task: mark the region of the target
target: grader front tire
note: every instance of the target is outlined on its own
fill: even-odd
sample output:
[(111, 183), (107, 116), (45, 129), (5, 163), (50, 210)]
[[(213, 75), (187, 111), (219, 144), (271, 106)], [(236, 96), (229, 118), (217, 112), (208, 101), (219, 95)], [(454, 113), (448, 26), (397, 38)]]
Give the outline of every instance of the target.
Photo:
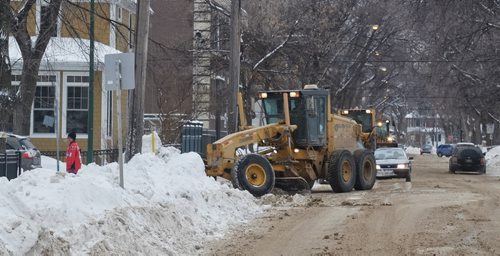
[(274, 188), (275, 182), (275, 175), (272, 166), (268, 160), (262, 156), (257, 154), (248, 154), (240, 158), (237, 162), (232, 171), (232, 180), (235, 187), (246, 190), (256, 197), (259, 197), (268, 193)]
[(328, 171), (327, 178), (333, 191), (337, 193), (340, 193), (352, 191), (355, 184), (356, 178), (356, 167), (354, 159), (352, 155), (349, 151), (345, 150), (340, 150), (338, 151), (334, 151), (329, 160), (328, 167)]

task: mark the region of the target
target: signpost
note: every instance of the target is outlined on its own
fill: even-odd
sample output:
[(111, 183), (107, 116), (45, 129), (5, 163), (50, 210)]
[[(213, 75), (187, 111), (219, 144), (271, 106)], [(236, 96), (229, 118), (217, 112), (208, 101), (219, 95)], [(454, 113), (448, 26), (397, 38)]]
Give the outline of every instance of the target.
[(120, 186), (124, 189), (123, 160), (122, 131), (122, 121), (121, 90), (130, 90), (135, 88), (134, 63), (134, 53), (121, 53), (119, 54), (109, 54), (105, 56), (105, 66), (104, 70), (105, 82), (105, 90), (116, 92), (117, 106), (117, 117), (118, 139), (118, 151), (119, 155), (118, 158), (120, 173)]
[(493, 137), (494, 129), (495, 127), (493, 123), (488, 123), (490, 124), (486, 124), (486, 132), (489, 136), (490, 141), (490, 145), (494, 144), (493, 143)]

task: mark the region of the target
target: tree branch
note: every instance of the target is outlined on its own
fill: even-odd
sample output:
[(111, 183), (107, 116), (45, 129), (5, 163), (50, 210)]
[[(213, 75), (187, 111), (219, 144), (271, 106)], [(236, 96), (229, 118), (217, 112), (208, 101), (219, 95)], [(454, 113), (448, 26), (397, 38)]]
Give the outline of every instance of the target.
[(287, 37), (283, 42), (267, 54), (262, 58), (253, 66), (252, 70), (255, 70), (261, 64), (278, 51), (286, 45), (286, 44), (291, 38), (292, 37), (299, 22), (299, 20), (296, 20), (293, 27), (292, 28)]

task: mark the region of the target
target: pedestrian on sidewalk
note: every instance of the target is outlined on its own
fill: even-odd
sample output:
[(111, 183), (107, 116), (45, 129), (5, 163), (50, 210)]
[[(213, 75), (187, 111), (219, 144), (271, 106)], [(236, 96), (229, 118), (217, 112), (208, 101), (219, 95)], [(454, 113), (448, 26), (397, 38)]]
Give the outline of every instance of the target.
[(68, 148), (66, 154), (66, 169), (68, 173), (72, 173), (77, 174), (77, 173), (81, 167), (81, 160), (80, 149), (76, 141), (76, 133), (74, 132), (70, 132), (67, 137), (68, 144)]

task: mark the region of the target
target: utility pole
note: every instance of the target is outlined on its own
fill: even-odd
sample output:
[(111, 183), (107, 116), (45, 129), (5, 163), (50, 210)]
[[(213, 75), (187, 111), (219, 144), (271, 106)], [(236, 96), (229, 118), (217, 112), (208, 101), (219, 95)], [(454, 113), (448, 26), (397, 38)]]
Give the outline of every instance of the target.
[(231, 0), (231, 20), (230, 35), (230, 53), (229, 74), (230, 72), (229, 81), (229, 90), (227, 90), (231, 92), (229, 99), (228, 114), (228, 133), (232, 133), (238, 131), (238, 105), (237, 107), (240, 76), (240, 16), (241, 0)]
[(87, 146), (88, 144), (87, 151), (87, 164), (93, 163), (93, 127), (94, 93), (94, 40), (95, 42), (94, 27), (95, 5), (94, 0), (90, 0), (90, 37), (89, 70), (89, 87), (88, 120), (87, 126), (88, 139)]
[(144, 131), (144, 103), (146, 79), (147, 57), (148, 49), (149, 27), (150, 4), (150, 0), (137, 1), (137, 20), (135, 40), (135, 70), (136, 86), (131, 95), (129, 95), (129, 119), (128, 134), (126, 154), (126, 161), (128, 161), (136, 154), (141, 152), (142, 148), (142, 138)]

